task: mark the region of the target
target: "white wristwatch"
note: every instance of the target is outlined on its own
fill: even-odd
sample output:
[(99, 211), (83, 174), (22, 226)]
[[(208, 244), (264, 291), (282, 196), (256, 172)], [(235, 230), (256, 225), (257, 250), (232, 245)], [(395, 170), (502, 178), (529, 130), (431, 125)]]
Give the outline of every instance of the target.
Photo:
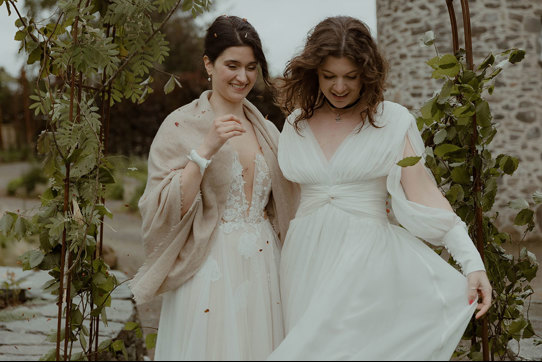
[(200, 169), (201, 175), (203, 176), (205, 169), (208, 167), (211, 162), (211, 160), (206, 159), (201, 156), (197, 153), (195, 149), (192, 149), (190, 153), (187, 157), (188, 159), (198, 165)]

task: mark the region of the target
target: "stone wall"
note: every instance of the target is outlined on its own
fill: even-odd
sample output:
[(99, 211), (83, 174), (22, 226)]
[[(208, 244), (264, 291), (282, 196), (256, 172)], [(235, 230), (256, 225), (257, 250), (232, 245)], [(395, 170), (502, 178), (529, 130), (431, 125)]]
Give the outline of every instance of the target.
[[(499, 123), (499, 132), (492, 144), (494, 152), (510, 154), (520, 159), (520, 165), (514, 176), (505, 176), (501, 183), (495, 209), (500, 212), (499, 224), (508, 228), (512, 223), (514, 214), (505, 204), (518, 197), (529, 198), (534, 191), (542, 189), (542, 0), (470, 0), (470, 6), (474, 56), (475, 65), (480, 63), (489, 52), (498, 52), (511, 48), (520, 48), (526, 50), (526, 56), (522, 63), (506, 68), (498, 78), (494, 93), (488, 99), (495, 121)], [(436, 55), (435, 49), (421, 46), (420, 41), (426, 31), (433, 30), (437, 38), (436, 45), (440, 54), (452, 52), (452, 40), (450, 20), (445, 0), (413, 0), (409, 1), (377, 0), (378, 43), (390, 64), (390, 69), (386, 99), (405, 105), (415, 114), (442, 84), (430, 78), (431, 68), (424, 62)], [(454, 2), (460, 33), (460, 47), (464, 47), (460, 0)], [(537, 235), (542, 236), (542, 206), (537, 209), (538, 224)]]

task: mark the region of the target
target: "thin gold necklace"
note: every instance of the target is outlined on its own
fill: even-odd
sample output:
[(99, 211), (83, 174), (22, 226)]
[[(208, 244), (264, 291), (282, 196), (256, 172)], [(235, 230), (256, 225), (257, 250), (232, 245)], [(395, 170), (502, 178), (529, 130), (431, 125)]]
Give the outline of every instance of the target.
[[(331, 112), (335, 114), (335, 119), (336, 123), (338, 123), (342, 121), (342, 120), (341, 116), (345, 114), (354, 107), (358, 104), (361, 99), (361, 97), (360, 96), (357, 100), (350, 104), (344, 107), (340, 108), (341, 107), (335, 107), (325, 96), (324, 98), (327, 104), (330, 108)], [(341, 113), (337, 113), (336, 110), (345, 110), (345, 111)]]

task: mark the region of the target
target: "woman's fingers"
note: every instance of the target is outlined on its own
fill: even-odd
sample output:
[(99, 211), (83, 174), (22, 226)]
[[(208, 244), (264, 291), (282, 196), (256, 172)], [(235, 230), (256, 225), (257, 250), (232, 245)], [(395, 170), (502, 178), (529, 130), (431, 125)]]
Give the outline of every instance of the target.
[(479, 311), (476, 315), (476, 319), (478, 319), (484, 315), (489, 309), (491, 305), (491, 289), (490, 289), (485, 288), (480, 290), (481, 298), (482, 296), (482, 302), (476, 308), (480, 310)]
[(239, 124), (232, 124), (234, 125), (229, 124), (231, 125), (226, 125), (222, 127), (218, 130), (218, 132), (221, 138), (226, 141), (227, 140), (235, 136), (241, 135), (247, 131)]
[(229, 114), (229, 115), (222, 116), (215, 119), (205, 138), (204, 143), (201, 147), (206, 150), (204, 153), (211, 158), (224, 144), (226, 142), (233, 137), (241, 135), (246, 132), (240, 119), (233, 115)]
[(469, 304), (471, 304), (475, 301), (481, 299), (478, 304), (476, 308), (479, 312), (475, 315), (476, 319), (477, 319), (483, 316), (489, 309), (491, 305), (492, 292), (492, 288), (485, 271), (478, 271), (470, 273), (467, 277), (469, 290), (468, 291)]
[(472, 305), (478, 298), (478, 287), (474, 284), (469, 283), (468, 297), (469, 305)]

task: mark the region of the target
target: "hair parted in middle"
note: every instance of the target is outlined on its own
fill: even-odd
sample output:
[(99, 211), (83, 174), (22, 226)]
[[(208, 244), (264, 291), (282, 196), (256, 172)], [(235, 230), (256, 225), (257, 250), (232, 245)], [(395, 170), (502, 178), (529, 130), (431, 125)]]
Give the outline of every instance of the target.
[(380, 53), (368, 27), (360, 20), (346, 16), (328, 17), (313, 28), (308, 37), (303, 51), (288, 62), (282, 78), (276, 83), (280, 96), (280, 106), (287, 115), (299, 108), (301, 112), (294, 121), (294, 128), (299, 132), (299, 121), (312, 117), (315, 110), (324, 105), (324, 98), (320, 90), (317, 70), (328, 56), (339, 57), (347, 57), (359, 67), (362, 86), (360, 94), (364, 108), (361, 113), (362, 123), (366, 118), (372, 126), (377, 127), (374, 118), (378, 106), (384, 99), (385, 82), (388, 66), (386, 61)]

